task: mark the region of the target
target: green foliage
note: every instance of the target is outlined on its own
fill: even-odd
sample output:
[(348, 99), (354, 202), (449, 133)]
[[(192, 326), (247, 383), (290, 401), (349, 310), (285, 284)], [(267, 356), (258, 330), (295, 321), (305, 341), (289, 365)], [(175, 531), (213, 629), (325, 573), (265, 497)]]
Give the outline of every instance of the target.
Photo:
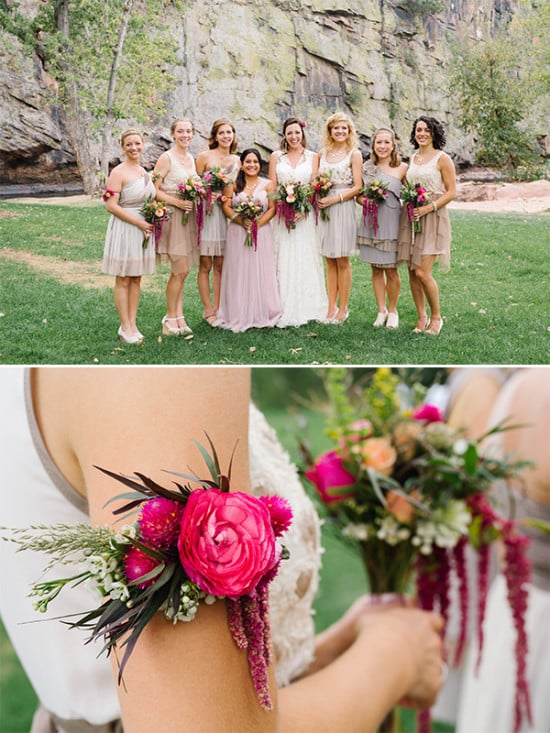
[[(494, 38), (482, 42), (464, 41), (455, 44), (453, 48), (454, 62), (450, 71), (450, 89), (458, 104), (460, 121), (465, 130), (474, 135), (476, 144), (476, 159), (480, 164), (504, 169), (514, 177), (514, 171), (540, 169), (541, 159), (535, 148), (535, 138), (527, 123), (531, 108), (537, 99), (548, 92), (548, 32), (550, 28), (550, 14), (547, 5), (541, 8), (531, 7), (525, 14), (516, 16), (508, 27), (502, 29)], [(534, 178), (521, 173), (520, 178)]]
[(445, 3), (441, 0), (403, 0), (400, 4), (405, 10), (414, 15), (418, 15), (424, 17), (442, 12), (445, 8)]

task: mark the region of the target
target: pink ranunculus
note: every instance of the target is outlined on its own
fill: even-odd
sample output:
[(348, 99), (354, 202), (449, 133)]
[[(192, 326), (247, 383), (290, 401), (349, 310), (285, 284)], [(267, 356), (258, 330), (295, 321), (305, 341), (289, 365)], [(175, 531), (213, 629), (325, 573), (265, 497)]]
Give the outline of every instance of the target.
[(262, 501), (242, 492), (225, 492), (215, 489), (197, 489), (190, 494), (183, 517), (178, 545), (180, 561), (189, 578), (205, 592), (217, 596), (225, 596), (234, 600), (251, 592), (272, 569), (278, 561), (277, 548), (269, 510)]
[(355, 477), (345, 469), (341, 456), (335, 451), (330, 451), (320, 456), (317, 460), (312, 468), (305, 472), (306, 477), (314, 484), (323, 502), (329, 504), (353, 497), (353, 492), (349, 491), (356, 482)]
[(413, 413), (414, 420), (425, 421), (428, 423), (437, 422), (443, 422), (444, 418), (442, 412), (437, 406), (430, 404), (423, 404), (415, 409)]
[(386, 475), (390, 475), (397, 458), (397, 452), (388, 439), (374, 437), (368, 439), (361, 444), (361, 458), (363, 466), (373, 469), (379, 473)]

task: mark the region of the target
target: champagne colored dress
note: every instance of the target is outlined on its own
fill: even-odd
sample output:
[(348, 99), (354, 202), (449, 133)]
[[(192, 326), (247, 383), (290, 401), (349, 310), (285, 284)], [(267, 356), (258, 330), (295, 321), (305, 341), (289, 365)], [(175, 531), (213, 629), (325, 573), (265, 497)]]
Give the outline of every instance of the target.
[[(102, 273), (118, 276), (138, 276), (155, 273), (155, 240), (153, 233), (144, 248), (144, 233), (136, 226), (125, 221), (114, 215), (111, 215), (107, 226), (102, 267)], [(135, 214), (141, 218), (140, 210), (147, 198), (155, 196), (155, 188), (149, 173), (145, 172), (143, 176), (127, 183), (121, 189), (119, 200), (119, 205)]]
[[(187, 267), (197, 266), (199, 259), (199, 251), (197, 241), (197, 221), (195, 208), (188, 212), (187, 223), (183, 223), (184, 213), (180, 208), (174, 208), (168, 220), (163, 223), (162, 232), (157, 244), (157, 252), (160, 260), (169, 262), (173, 273), (178, 274), (187, 269), (185, 259), (187, 257)], [(175, 196), (179, 195), (178, 184), (186, 181), (189, 177), (197, 175), (194, 164), (192, 168), (186, 168), (179, 164), (172, 151), (168, 149), (167, 154), (171, 162), (170, 170), (162, 182), (161, 189)]]
[[(398, 261), (406, 263), (412, 269), (421, 265), (422, 258), (431, 255), (435, 255), (441, 272), (447, 272), (450, 267), (450, 256), (451, 230), (449, 216), (446, 206), (434, 212), (429, 213), (420, 219), (421, 232), (412, 234), (412, 224), (408, 220), (406, 214), (406, 207), (404, 206), (402, 212), (398, 238)], [(438, 198), (446, 192), (441, 174), (437, 167), (437, 162), (443, 153), (439, 151), (435, 157), (427, 163), (422, 165), (415, 163), (415, 156), (412, 157), (407, 174), (407, 181), (414, 183), (420, 183), (428, 192), (431, 201), (437, 202)]]
[(367, 216), (365, 221), (361, 213), (358, 229), (357, 242), (360, 249), (360, 257), (362, 261), (381, 268), (395, 268), (397, 264), (397, 238), (399, 227), (401, 208), (400, 194), (401, 190), (401, 180), (378, 169), (371, 161), (367, 161), (363, 167), (364, 173), (363, 180), (366, 186), (376, 180), (388, 184), (388, 196), (386, 200), (378, 203), (377, 222), (376, 234), (373, 225)]
[[(330, 218), (329, 221), (323, 221), (320, 215), (318, 224), (320, 237), (320, 249), (323, 256), (330, 258), (348, 257), (357, 252), (356, 244), (357, 234), (357, 207), (355, 199), (351, 199), (342, 203), (335, 203), (326, 209)], [(319, 173), (327, 173), (334, 183), (328, 195), (337, 194), (353, 186), (353, 176), (351, 164), (353, 150), (348, 152), (342, 160), (336, 163), (329, 163), (325, 156), (325, 150), (321, 154)]]
[[(201, 233), (199, 247), (201, 256), (223, 256), (227, 233), (227, 219), (222, 209), (221, 192), (213, 192), (214, 200), (208, 214), (205, 203), (204, 214), (204, 222)], [(240, 164), (238, 156), (234, 156), (233, 162), (221, 170), (232, 181), (234, 181), (238, 172)]]

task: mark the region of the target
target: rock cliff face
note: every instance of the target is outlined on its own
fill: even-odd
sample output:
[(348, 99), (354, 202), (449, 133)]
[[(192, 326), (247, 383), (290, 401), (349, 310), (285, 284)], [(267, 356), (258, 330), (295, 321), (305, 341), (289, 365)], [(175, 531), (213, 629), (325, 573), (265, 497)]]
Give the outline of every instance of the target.
[[(448, 130), (448, 148), (459, 164), (472, 159), (467, 142), (455, 124), (452, 99), (448, 95), (445, 70), (450, 58), (449, 37), (487, 38), (504, 18), (515, 11), (517, 0), (445, 0), (446, 11), (426, 17), (410, 12), (409, 0), (309, 0), (200, 0), (188, 3), (186, 15), (169, 17), (181, 39), (181, 63), (175, 70), (178, 81), (163, 128), (147, 130), (146, 163), (152, 163), (169, 142), (168, 127), (173, 116), (192, 116), (197, 129), (193, 152), (204, 149), (212, 120), (222, 116), (231, 117), (237, 126), (240, 147), (255, 145), (266, 153), (278, 146), (281, 122), (294, 113), (307, 121), (308, 146), (318, 149), (324, 119), (340, 108), (352, 115), (365, 148), (375, 127), (391, 125), (396, 131), (404, 153), (409, 153), (408, 138), (412, 121), (420, 113), (432, 114), (445, 122)], [(40, 182), (60, 184), (78, 180), (73, 151), (67, 146), (61, 107), (55, 104), (55, 81), (46, 73), (37, 57), (25, 58), (18, 40), (3, 33), (0, 49), (0, 156), (0, 184)], [(37, 3), (27, 2), (22, 5), (31, 16)], [(119, 147), (113, 142), (112, 161), (116, 161)]]

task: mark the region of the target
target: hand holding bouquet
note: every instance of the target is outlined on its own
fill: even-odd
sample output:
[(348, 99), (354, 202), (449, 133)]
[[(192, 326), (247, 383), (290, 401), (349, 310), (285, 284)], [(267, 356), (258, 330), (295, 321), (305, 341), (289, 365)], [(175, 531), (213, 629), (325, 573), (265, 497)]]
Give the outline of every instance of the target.
[[(147, 222), (152, 224), (153, 228), (153, 232), (157, 241), (160, 236), (163, 222), (167, 220), (171, 212), (162, 201), (158, 201), (153, 197), (147, 197), (144, 202), (140, 210), (140, 213)], [(150, 236), (149, 234), (144, 234), (142, 246), (146, 248), (148, 244)]]
[(221, 192), (226, 186), (232, 182), (228, 175), (223, 172), (220, 166), (216, 166), (206, 171), (202, 174), (202, 179), (205, 190), (206, 216), (211, 214), (214, 201), (221, 199)]
[(421, 224), (418, 218), (414, 217), (414, 209), (429, 202), (430, 198), (427, 189), (422, 187), (420, 183), (410, 182), (405, 182), (402, 189), (401, 197), (406, 207), (408, 221), (413, 225), (413, 233), (421, 233)]
[[(459, 636), (454, 662), (459, 663), (466, 639), (469, 584), (465, 560), (465, 548), (469, 543), (478, 553), (478, 609), (477, 628), (479, 656), (482, 650), (484, 613), (488, 590), (488, 565), (490, 546), (498, 539), (504, 543), (505, 559), (503, 570), (516, 631), (516, 733), (523, 717), (530, 719), (529, 692), (526, 677), (527, 640), (525, 622), (530, 566), (526, 556), (528, 538), (518, 533), (515, 522), (499, 515), (492, 505), (491, 486), (496, 480), (510, 481), (529, 464), (491, 457), (483, 453), (482, 442), (489, 434), (512, 428), (499, 425), (478, 440), (467, 440), (463, 434), (446, 424), (438, 408), (421, 402), (425, 389), (419, 382), (409, 384), (389, 369), (378, 369), (370, 379), (365, 389), (350, 392), (345, 370), (330, 369), (327, 383), (333, 414), (328, 431), (333, 443), (333, 448), (313, 461), (307, 449), (303, 451), (309, 464), (305, 475), (313, 483), (330, 522), (359, 549), (368, 577), (371, 591), (375, 593), (406, 593), (415, 581), (418, 601), (423, 608), (438, 610), (447, 619), (451, 573), (457, 575), (461, 614)], [(429, 719), (424, 714), (419, 720), (421, 733), (429, 731)]]
[[(189, 176), (186, 180), (181, 182), (178, 186), (179, 195), (185, 200), (195, 202), (197, 207), (197, 223), (200, 229), (199, 220), (202, 225), (202, 200), (206, 194), (206, 190), (202, 179), (198, 176)], [(183, 224), (188, 224), (189, 215), (187, 211), (183, 211)]]
[(291, 181), (286, 183), (280, 183), (277, 188), (276, 192), (269, 197), (276, 201), (276, 209), (279, 221), (283, 218), (288, 231), (295, 229), (296, 225), (296, 214), (306, 215), (313, 207), (311, 200), (313, 189), (309, 184), (303, 184), (300, 182)]
[(233, 208), (236, 214), (246, 221), (251, 222), (251, 226), (246, 235), (244, 243), (245, 246), (253, 246), (255, 251), (257, 247), (258, 221), (263, 212), (263, 205), (261, 201), (253, 196), (248, 195), (244, 197), (240, 196), (238, 202)]
[(318, 223), (319, 213), (320, 211), (321, 220), (326, 221), (330, 220), (328, 209), (320, 209), (319, 204), (319, 199), (327, 196), (334, 184), (330, 173), (320, 173), (312, 180), (313, 198), (313, 207), (315, 211), (316, 219), (316, 223)]
[(386, 200), (389, 197), (388, 184), (380, 180), (373, 180), (361, 189), (360, 193), (364, 198), (362, 208), (362, 213), (363, 221), (366, 225), (367, 218), (372, 226), (374, 235), (376, 237), (378, 225), (378, 204)]

